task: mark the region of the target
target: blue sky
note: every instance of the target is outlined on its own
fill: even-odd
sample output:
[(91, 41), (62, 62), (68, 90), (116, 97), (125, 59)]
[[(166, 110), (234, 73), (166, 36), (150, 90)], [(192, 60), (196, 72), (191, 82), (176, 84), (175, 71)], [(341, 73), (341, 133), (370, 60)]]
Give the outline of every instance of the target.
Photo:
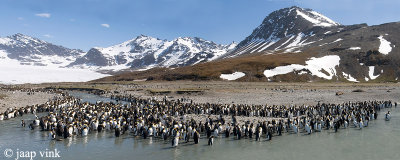
[(72, 48), (87, 50), (96, 46), (105, 47), (123, 42), (142, 34), (159, 38), (171, 40), (178, 37), (195, 36), (223, 44), (241, 41), (253, 31), (270, 12), (295, 5), (300, 7), (313, 9), (344, 25), (363, 23), (371, 25), (400, 21), (399, 0), (0, 0), (0, 36), (4, 37), (17, 33), (21, 33), (39, 38), (52, 43)]

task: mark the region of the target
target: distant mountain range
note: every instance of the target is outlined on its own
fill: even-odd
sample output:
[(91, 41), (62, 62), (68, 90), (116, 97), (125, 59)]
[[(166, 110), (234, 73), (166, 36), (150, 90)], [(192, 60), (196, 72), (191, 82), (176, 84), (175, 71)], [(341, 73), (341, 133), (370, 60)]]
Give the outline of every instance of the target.
[(245, 81), (325, 81), (378, 82), (397, 81), (400, 76), (400, 61), (399, 50), (396, 46), (400, 41), (400, 23), (396, 22), (373, 26), (365, 24), (347, 25), (342, 25), (315, 11), (294, 6), (276, 11), (267, 16), (263, 21), (251, 34), (238, 44), (234, 43), (227, 45), (222, 45), (199, 38), (184, 37), (168, 41), (142, 35), (126, 42), (105, 48), (95, 47), (86, 52), (75, 49), (70, 49), (24, 35), (18, 34), (0, 39), (0, 53), (6, 53), (8, 58), (18, 60), (21, 64), (28, 65), (52, 66), (66, 68), (79, 68), (100, 71), (111, 71), (115, 74), (119, 71), (132, 71), (105, 78), (99, 81), (114, 80), (136, 80), (140, 79), (179, 80), (183, 79), (198, 80), (224, 80), (222, 79)]
[(147, 36), (141, 35), (133, 39), (120, 44), (104, 48), (96, 47), (91, 49), (86, 53), (81, 50), (75, 49), (70, 49), (56, 45), (28, 36), (19, 33), (5, 38), (0, 38), (0, 49), (7, 53), (8, 58), (19, 60), (21, 64), (27, 65), (44, 66), (51, 66), (73, 68), (80, 68), (96, 70), (104, 70), (117, 71), (127, 69), (147, 69), (155, 67), (176, 67), (197, 64), (197, 63), (210, 61), (218, 58), (236, 47), (235, 43), (228, 45), (222, 45), (196, 37), (195, 38), (187, 37), (175, 39), (171, 41), (159, 39)]
[(70, 49), (57, 45), (52, 44), (39, 39), (28, 36), (19, 33), (14, 35), (3, 38), (0, 38), (0, 50), (6, 53), (8, 58), (18, 60), (22, 64), (26, 65), (47, 66), (55, 66), (60, 67), (65, 66), (75, 61), (75, 59), (84, 55), (85, 54), (82, 50), (74, 49)]
[(77, 58), (75, 62), (71, 63), (68, 67), (94, 68), (99, 69), (110, 69), (114, 70), (129, 69), (148, 69), (156, 67), (177, 67), (196, 64), (203, 62), (207, 62), (218, 58), (222, 55), (235, 48), (236, 46), (235, 42), (229, 45), (222, 45), (196, 37), (195, 38), (187, 37), (175, 39), (171, 41), (159, 39), (142, 35), (120, 44), (105, 48), (91, 48), (84, 56)]

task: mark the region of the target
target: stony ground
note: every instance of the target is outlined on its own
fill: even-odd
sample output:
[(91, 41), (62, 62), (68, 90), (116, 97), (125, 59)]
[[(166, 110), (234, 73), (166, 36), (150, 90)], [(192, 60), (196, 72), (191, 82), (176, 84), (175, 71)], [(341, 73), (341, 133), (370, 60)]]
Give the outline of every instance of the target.
[[(124, 85), (119, 85), (113, 89), (123, 94), (130, 94), (143, 97), (153, 97), (162, 98), (166, 96), (172, 99), (183, 98), (192, 99), (194, 102), (201, 103), (245, 104), (291, 105), (290, 104), (300, 105), (304, 104), (313, 105), (319, 102), (330, 103), (341, 103), (351, 101), (387, 100), (396, 102), (400, 102), (400, 85), (396, 83), (386, 84), (362, 84), (340, 83), (259, 83), (255, 82), (251, 83), (239, 82), (161, 82), (159, 83), (143, 83)], [(188, 93), (178, 94), (177, 91), (202, 91), (199, 93)], [(342, 92), (343, 95), (336, 96), (336, 92)], [(170, 93), (160, 94), (168, 90)], [(355, 92), (357, 90), (360, 92)]]
[(48, 93), (42, 92), (37, 92), (36, 91), (34, 95), (28, 95), (28, 92), (14, 91), (10, 91), (0, 90), (0, 113), (2, 113), (8, 108), (17, 108), (24, 107), (28, 105), (42, 104), (46, 102), (55, 96), (55, 94)]
[[(23, 88), (35, 88), (60, 86), (96, 88), (111, 92), (103, 96), (110, 96), (110, 93), (129, 94), (144, 98), (155, 97), (159, 99), (166, 97), (169, 99), (177, 99), (184, 98), (192, 100), (196, 103), (247, 104), (289, 105), (300, 105), (304, 104), (309, 105), (314, 105), (319, 102), (324, 103), (340, 103), (352, 101), (389, 100), (396, 102), (400, 102), (400, 84), (396, 83), (381, 83), (377, 84), (367, 83), (362, 84), (350, 83), (279, 83), (257, 82), (245, 82), (211, 81), (204, 82), (194, 81), (176, 81), (172, 82), (137, 82), (106, 84), (102, 84), (82, 83), (62, 84), (24, 85)], [(14, 91), (15, 92), (0, 90), (0, 113), (9, 107), (23, 107), (27, 105), (40, 104), (45, 103), (49, 98), (53, 98), (55, 94), (43, 93), (37, 93), (28, 96), (26, 92)], [(335, 92), (342, 92), (343, 95), (337, 96)], [(353, 92), (357, 90), (362, 92)]]

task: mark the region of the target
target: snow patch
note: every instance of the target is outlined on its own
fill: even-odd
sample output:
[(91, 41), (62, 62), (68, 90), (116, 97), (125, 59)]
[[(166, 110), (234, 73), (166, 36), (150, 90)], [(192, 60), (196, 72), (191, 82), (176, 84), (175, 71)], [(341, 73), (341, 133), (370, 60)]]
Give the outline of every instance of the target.
[(300, 75), (307, 74), (309, 72), (303, 71), (301, 71), (297, 74)]
[(295, 36), (291, 36), (288, 40), (287, 38), (287, 41), (286, 41), (280, 45), (280, 46), (275, 49), (276, 50), (282, 47), (291, 41)]
[(331, 43), (335, 43), (343, 40), (344, 39), (340, 38), (338, 39)]
[(12, 44), (12, 39), (5, 37), (7, 38), (0, 38), (0, 44), (8, 45)]
[(323, 15), (315, 11), (311, 11), (311, 13), (313, 13), (315, 15), (319, 16), (319, 20), (320, 19), (324, 20), (328, 22), (332, 25), (338, 25), (340, 24)]
[(6, 56), (6, 52), (0, 50), (0, 84), (17, 84), (32, 83), (36, 84), (38, 83), (61, 82), (81, 82), (88, 81), (104, 77), (110, 75), (98, 73), (94, 71), (81, 69), (59, 68), (55, 66), (38, 66), (22, 65), (18, 60), (11, 59)]
[(360, 50), (362, 48), (360, 47), (350, 47), (349, 50)]
[(380, 40), (379, 52), (385, 55), (390, 54), (388, 53), (392, 51), (392, 47), (389, 45), (392, 43), (383, 38), (383, 36), (381, 36), (377, 38), (381, 39)]
[(269, 47), (276, 43), (276, 41), (272, 41), (270, 42), (265, 46), (259, 50), (259, 52), (263, 51)]
[(342, 72), (343, 75), (345, 79), (349, 80), (347, 81), (356, 82), (360, 82), (356, 80), (358, 79), (356, 79), (349, 74), (347, 74), (344, 72)]
[(374, 72), (375, 66), (369, 66), (369, 76), (371, 80), (373, 80), (380, 76), (381, 75), (374, 76)]
[(306, 61), (306, 65), (293, 64), (286, 66), (280, 66), (270, 70), (265, 70), (263, 74), (267, 77), (272, 77), (276, 75), (286, 74), (297, 70), (307, 69), (312, 73), (310, 74), (326, 79), (332, 79), (333, 76), (336, 75), (336, 71), (335, 67), (339, 65), (340, 57), (336, 55), (330, 55), (319, 58), (312, 57), (310, 60)]
[[(314, 24), (314, 26), (316, 26), (329, 27), (338, 25), (337, 23), (322, 15), (314, 11), (311, 11), (312, 15), (313, 14), (317, 16), (314, 18), (309, 16), (302, 12), (296, 9), (297, 15), (299, 15), (308, 21)], [(327, 22), (324, 22), (325, 21)]]
[(220, 78), (231, 81), (231, 80), (235, 80), (245, 76), (245, 73), (241, 72), (235, 72), (231, 74), (222, 74), (221, 73)]
[[(314, 43), (315, 41), (310, 42), (306, 43), (304, 42), (308, 40), (309, 39), (303, 39), (305, 40), (301, 41), (305, 36), (306, 38), (306, 35), (302, 33), (299, 33), (294, 41), (285, 47), (285, 48), (289, 48), (286, 50), (285, 49), (285, 53), (292, 52), (296, 49), (300, 47)], [(298, 51), (296, 52), (300, 52), (302, 51)]]
[[(332, 42), (328, 43), (321, 44), (318, 46), (323, 46), (329, 44), (330, 44), (334, 43), (344, 40), (340, 38)], [(322, 40), (322, 39), (321, 38), (321, 40)]]

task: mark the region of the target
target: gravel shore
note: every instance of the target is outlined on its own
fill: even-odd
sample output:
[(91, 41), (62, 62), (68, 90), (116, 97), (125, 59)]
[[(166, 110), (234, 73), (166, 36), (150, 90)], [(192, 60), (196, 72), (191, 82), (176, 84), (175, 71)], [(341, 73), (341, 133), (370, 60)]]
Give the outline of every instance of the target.
[(18, 91), (8, 91), (0, 90), (0, 95), (2, 95), (0, 98), (0, 113), (2, 113), (8, 109), (6, 108), (19, 108), (24, 107), (28, 105), (42, 104), (53, 98), (57, 94), (42, 92), (35, 92), (34, 94), (28, 95), (28, 92)]
[[(146, 83), (135, 85), (120, 85), (114, 89), (120, 94), (130, 94), (146, 98), (153, 97), (161, 99), (167, 96), (170, 99), (177, 99), (184, 98), (193, 100), (196, 103), (208, 103), (231, 104), (282, 105), (314, 105), (319, 102), (324, 103), (339, 103), (359, 101), (384, 100), (389, 100), (396, 102), (400, 102), (400, 85), (396, 83), (386, 84), (365, 84), (337, 83), (259, 83), (255, 82), (251, 83), (245, 82), (165, 82), (163, 83), (159, 82), (157, 83)], [(195, 93), (177, 93), (177, 91), (202, 91)], [(158, 94), (151, 93), (150, 91), (157, 92), (170, 91), (170, 93)], [(337, 92), (342, 92), (344, 95), (336, 95)]]
[[(110, 97), (113, 94), (125, 95), (130, 94), (137, 97), (146, 98), (154, 97), (160, 100), (166, 97), (170, 100), (183, 99), (191, 100), (196, 103), (242, 104), (271, 105), (314, 105), (319, 102), (324, 103), (342, 103), (346, 102), (380, 100), (378, 101), (390, 100), (394, 102), (400, 102), (400, 85), (397, 83), (381, 83), (377, 84), (361, 83), (357, 84), (351, 83), (283, 83), (249, 82), (227, 82), (223, 81), (209, 82), (185, 81), (176, 81), (174, 82), (135, 82), (124, 84), (92, 84), (88, 83), (80, 84), (69, 84), (69, 86), (82, 87), (86, 87), (107, 88), (108, 94), (102, 95)], [(41, 92), (37, 92), (33, 95), (28, 95), (27, 92), (0, 90), (0, 113), (10, 107), (24, 107), (27, 105), (41, 104), (45, 103), (48, 99), (53, 98), (56, 94)], [(45, 84), (43, 85), (36, 85), (31, 87), (39, 88), (50, 87)], [(336, 95), (336, 92), (342, 92), (344, 95)], [(59, 84), (51, 84), (50, 86), (56, 86)], [(24, 88), (30, 88), (25, 85)]]

